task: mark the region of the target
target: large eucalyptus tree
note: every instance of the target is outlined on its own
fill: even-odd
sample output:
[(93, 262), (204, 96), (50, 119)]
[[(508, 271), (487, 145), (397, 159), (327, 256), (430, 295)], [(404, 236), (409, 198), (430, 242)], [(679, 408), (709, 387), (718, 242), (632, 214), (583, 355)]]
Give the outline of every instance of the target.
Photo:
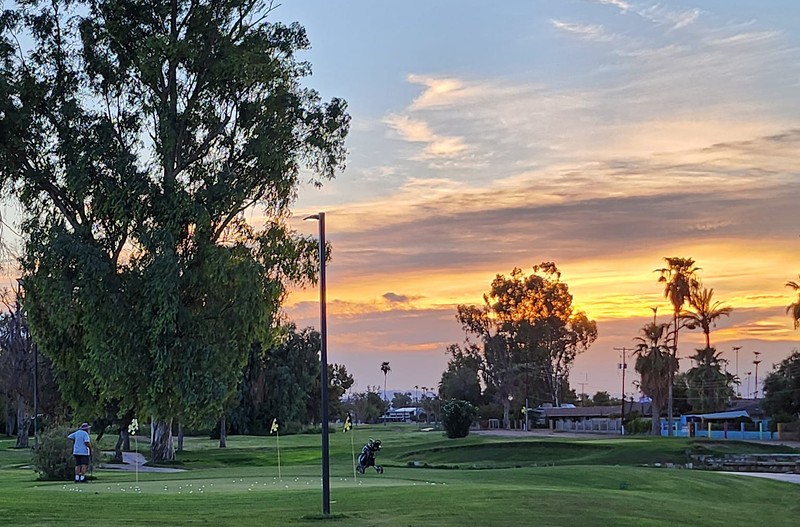
[(561, 273), (553, 262), (545, 262), (534, 266), (530, 275), (517, 268), (513, 269), (510, 276), (496, 275), (481, 306), (459, 305), (456, 317), (466, 332), (479, 338), (482, 344), (480, 361), (481, 373), (486, 386), (493, 390), (498, 403), (503, 405), (505, 423), (509, 420), (510, 396), (533, 397), (532, 405), (547, 401), (558, 406), (568, 388), (569, 373), (577, 355), (588, 349), (597, 337), (597, 326), (584, 312), (575, 310), (568, 284), (561, 280)]
[[(289, 280), (313, 280), (317, 245), (291, 232), (284, 223), (303, 176), (318, 185), (342, 167), (349, 120), (343, 100), (324, 101), (300, 82), (311, 70), (295, 53), (310, 46), (303, 27), (270, 22), (271, 3), (258, 0), (137, 0), (43, 1), (27, 0), (3, 12), (0, 25), (0, 186), (23, 203), (23, 268), (30, 325), (41, 350), (51, 358), (62, 392), (75, 405), (89, 399), (113, 402), (119, 409), (158, 419), (152, 455), (157, 459), (172, 459), (171, 422), (178, 419), (185, 424), (216, 421), (235, 388), (253, 340), (266, 337)], [(258, 230), (245, 223), (242, 213), (252, 206), (263, 210), (265, 228)]]

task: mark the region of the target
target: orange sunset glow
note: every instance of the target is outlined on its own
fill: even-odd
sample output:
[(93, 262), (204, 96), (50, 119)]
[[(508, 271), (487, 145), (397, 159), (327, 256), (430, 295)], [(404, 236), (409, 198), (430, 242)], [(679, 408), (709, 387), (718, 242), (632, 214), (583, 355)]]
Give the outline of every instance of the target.
[[(446, 1), (416, 17), (410, 7), (393, 11), (392, 32), (382, 32), (374, 23), (384, 8), (364, 3), (337, 11), (318, 1), (307, 7), (289, 6), (280, 16), (305, 20), (314, 48), (309, 58), (317, 67), (313, 81), (326, 94), (347, 98), (353, 118), (347, 170), (322, 188), (301, 191), (294, 228), (312, 236), (316, 227), (298, 219), (308, 212), (327, 211), (327, 237), (333, 247), (327, 289), (331, 361), (345, 363), (355, 376), (358, 389), (382, 383), (381, 362), (390, 360), (389, 389), (436, 385), (446, 365), (445, 347), (465, 338), (455, 318), (457, 304), (480, 304), (494, 276), (547, 261), (556, 262), (575, 299), (576, 307), (598, 322), (599, 339), (573, 366), (572, 379), (586, 384), (586, 391), (622, 391), (618, 348), (632, 348), (640, 327), (652, 319), (653, 306), (664, 323), (672, 314), (656, 272), (667, 256), (692, 257), (705, 285), (734, 312), (713, 330), (711, 340), (743, 383), (758, 350), (768, 368), (788, 355), (800, 339), (784, 309), (796, 299), (785, 284), (800, 272), (796, 197), (800, 188), (800, 106), (796, 97), (800, 68), (800, 41), (793, 25), (800, 21), (800, 7), (779, 8), (716, 2), (711, 6), (671, 3), (576, 1), (557, 2), (508, 2), (476, 14)], [(301, 325), (318, 325), (318, 291), (293, 291), (286, 311)], [(679, 356), (688, 357), (702, 341), (701, 332), (683, 332)], [(346, 36), (327, 28), (339, 18), (353, 30)], [(629, 396), (638, 394), (631, 374), (624, 389)], [(475, 40), (469, 29), (478, 24), (487, 38)], [(737, 366), (732, 347), (741, 346)]]

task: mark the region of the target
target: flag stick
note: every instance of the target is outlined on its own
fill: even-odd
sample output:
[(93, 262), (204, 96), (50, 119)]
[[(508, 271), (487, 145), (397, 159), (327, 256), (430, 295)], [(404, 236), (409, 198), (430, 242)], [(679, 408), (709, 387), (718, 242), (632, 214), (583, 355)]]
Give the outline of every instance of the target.
[(279, 480), (282, 480), (281, 475), (280, 451), (279, 442), (279, 432), (280, 431), (276, 430), (276, 436), (277, 454), (278, 468)]
[(357, 479), (356, 470), (356, 464), (354, 450), (354, 433), (352, 429), (351, 430), (351, 450), (353, 462), (353, 470), (354, 480)]

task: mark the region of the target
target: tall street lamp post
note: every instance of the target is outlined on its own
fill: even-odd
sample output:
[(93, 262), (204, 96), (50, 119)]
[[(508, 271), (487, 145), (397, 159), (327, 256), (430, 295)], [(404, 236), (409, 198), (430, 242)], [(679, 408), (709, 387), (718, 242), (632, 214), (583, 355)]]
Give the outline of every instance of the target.
[(758, 366), (761, 361), (759, 358), (760, 352), (754, 351), (755, 359), (752, 364), (755, 364), (755, 374), (754, 395), (754, 399), (758, 399), (759, 390), (758, 381)]
[(752, 372), (746, 372), (747, 378), (747, 391), (746, 398), (749, 399), (750, 399), (752, 391), (751, 393), (750, 388), (750, 379)]
[(320, 298), (320, 325), (321, 347), (321, 370), (320, 374), (321, 396), (322, 469), (322, 502), (324, 516), (330, 516), (330, 473), (329, 450), (329, 412), (328, 389), (327, 354), (326, 292), (326, 251), (325, 228), (325, 212), (321, 212), (317, 214), (308, 216), (303, 220), (317, 220), (319, 224)]

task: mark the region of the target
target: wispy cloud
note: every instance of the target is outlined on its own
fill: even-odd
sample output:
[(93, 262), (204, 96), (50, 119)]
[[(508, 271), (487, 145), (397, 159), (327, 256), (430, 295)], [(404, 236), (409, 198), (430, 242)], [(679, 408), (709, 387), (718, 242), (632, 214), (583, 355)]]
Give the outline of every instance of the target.
[(632, 8), (631, 4), (623, 0), (591, 0), (592, 2), (604, 5), (608, 5), (616, 7), (624, 13)]
[[(458, 303), (478, 303), (495, 274), (546, 260), (557, 261), (580, 308), (601, 322), (601, 341), (589, 355), (630, 343), (656, 304), (669, 311), (653, 272), (663, 256), (690, 256), (698, 260), (709, 288), (736, 311), (716, 329), (714, 342), (720, 345), (741, 339), (757, 348), (784, 352), (797, 336), (783, 310), (793, 299), (783, 286), (797, 267), (796, 195), (800, 194), (800, 110), (795, 100), (800, 58), (794, 35), (745, 14), (738, 19), (719, 4), (713, 12), (642, 0), (590, 0), (609, 8), (574, 10), (575, 2), (565, 2), (535, 22), (543, 37), (536, 45), (550, 46), (557, 31), (579, 45), (538, 48), (488, 73), (450, 63), (399, 72), (417, 92), (385, 106), (396, 109), (377, 122), (390, 134), (371, 133), (390, 145), (367, 164), (352, 163), (346, 175), (377, 191), (327, 206), (330, 238), (334, 246), (329, 295), (338, 351), (391, 354), (392, 366), (407, 351), (435, 351), (443, 367), (445, 344), (459, 340), (460, 330), (453, 316)], [(314, 291), (293, 300), (299, 310), (307, 299), (309, 321), (318, 315)], [(381, 180), (362, 178), (363, 167), (381, 168)], [(685, 351), (687, 355), (703, 335), (687, 333)]]
[(386, 117), (384, 122), (399, 134), (405, 141), (425, 143), (426, 145), (420, 156), (421, 159), (440, 158), (451, 158), (463, 153), (468, 149), (462, 137), (438, 135), (434, 133), (426, 122), (413, 119), (407, 116), (393, 114)]
[(782, 34), (778, 31), (755, 31), (753, 32), (745, 32), (723, 37), (709, 39), (709, 44), (717, 46), (731, 46), (750, 45), (756, 43), (774, 40)]
[(658, 4), (652, 6), (638, 11), (638, 14), (644, 18), (658, 25), (665, 26), (672, 30), (681, 29), (697, 22), (702, 12), (696, 8), (678, 11)]
[(609, 42), (615, 39), (615, 35), (606, 31), (606, 30), (601, 24), (590, 24), (590, 25), (566, 22), (558, 20), (552, 19), (550, 24), (556, 29), (578, 37), (583, 40), (598, 42)]

